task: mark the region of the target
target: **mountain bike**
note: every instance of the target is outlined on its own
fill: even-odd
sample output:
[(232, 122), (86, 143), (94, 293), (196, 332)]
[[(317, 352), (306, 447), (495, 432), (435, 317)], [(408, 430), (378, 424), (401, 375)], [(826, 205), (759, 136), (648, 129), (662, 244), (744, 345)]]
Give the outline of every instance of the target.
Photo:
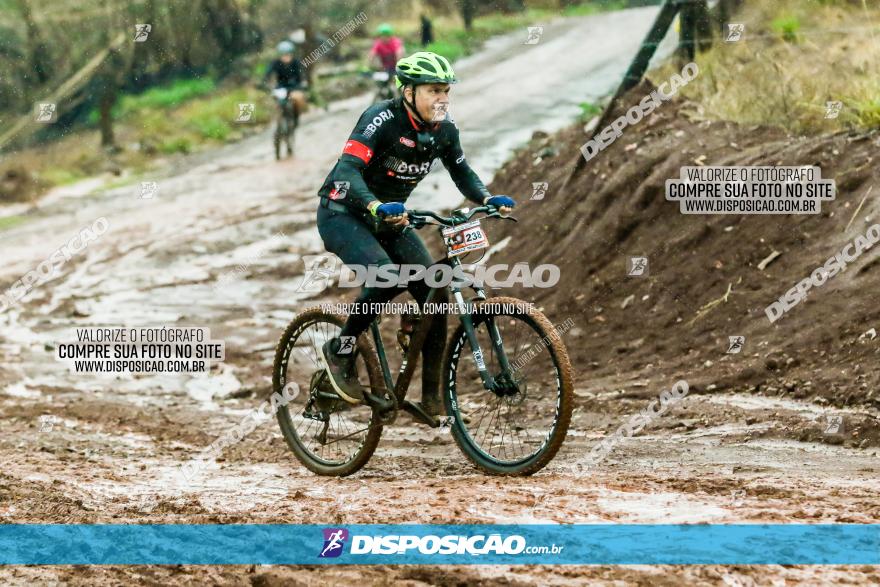
[(397, 97), (397, 93), (393, 78), (394, 73), (387, 71), (374, 71), (364, 70), (360, 72), (362, 76), (371, 78), (375, 85), (376, 90), (372, 102), (374, 104), (381, 101), (393, 99)]
[(294, 94), (297, 90), (282, 87), (273, 89), (272, 94), (279, 108), (279, 115), (275, 131), (273, 135), (273, 142), (276, 160), (281, 160), (281, 147), (283, 143), (286, 148), (286, 154), (289, 158), (293, 153), (293, 136), (298, 124), (301, 113), (298, 100), (294, 99)]
[[(365, 404), (353, 405), (342, 400), (332, 388), (322, 360), (321, 347), (328, 338), (338, 336), (346, 316), (326, 312), (320, 307), (307, 308), (288, 325), (276, 348), (273, 372), (273, 388), (279, 392), (290, 382), (296, 382), (304, 392), (276, 412), (283, 436), (300, 463), (319, 475), (342, 476), (353, 474), (365, 465), (376, 449), (384, 426), (393, 423), (401, 411), (409, 414), (416, 422), (436, 429), (447, 425), (460, 449), (473, 464), (488, 474), (525, 476), (535, 473), (551, 462), (566, 437), (573, 408), (573, 373), (566, 349), (552, 323), (529, 303), (512, 297), (487, 297), (484, 288), (473, 282), (466, 287), (475, 293), (466, 301), (462, 289), (454, 281), (450, 288), (459, 321), (449, 339), (443, 359), (443, 405), (447, 417), (437, 419), (405, 397), (434, 314), (424, 310), (401, 346), (404, 356), (394, 381), (379, 328), (381, 314), (356, 341), (353, 369), (365, 391)], [(462, 255), (490, 246), (480, 223), (481, 218), (516, 219), (501, 215), (494, 206), (485, 206), (455, 210), (447, 218), (430, 211), (409, 210), (410, 230), (436, 224), (446, 244), (446, 255), (438, 263), (460, 268)], [(445, 288), (433, 288), (421, 309), (427, 309)], [(486, 216), (472, 220), (480, 212)]]

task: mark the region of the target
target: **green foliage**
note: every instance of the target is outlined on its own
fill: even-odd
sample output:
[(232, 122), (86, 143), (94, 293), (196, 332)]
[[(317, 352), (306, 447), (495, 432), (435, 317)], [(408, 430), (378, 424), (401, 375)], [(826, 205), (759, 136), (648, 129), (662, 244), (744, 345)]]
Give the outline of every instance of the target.
[(875, 98), (871, 100), (855, 101), (852, 105), (858, 119), (858, 124), (863, 127), (868, 128), (880, 128), (880, 98)]
[(42, 179), (52, 185), (63, 185), (70, 184), (88, 177), (87, 174), (78, 169), (66, 169), (54, 167), (45, 170), (42, 174)]
[(114, 117), (116, 118), (147, 108), (166, 109), (178, 106), (191, 99), (211, 93), (215, 90), (215, 82), (211, 79), (195, 79), (176, 80), (172, 85), (153, 88), (139, 95), (133, 96), (125, 96), (114, 110)]
[(434, 41), (425, 48), (426, 51), (434, 52), (445, 57), (451, 61), (455, 61), (467, 53), (467, 46), (457, 40)]
[(222, 141), (226, 139), (230, 132), (230, 126), (225, 120), (214, 114), (208, 114), (202, 117), (193, 119), (189, 122), (204, 138), (218, 140)]
[(562, 10), (563, 16), (569, 17), (590, 15), (605, 11), (616, 10), (622, 10), (628, 6), (627, 0), (606, 0), (602, 1), (584, 2), (580, 4), (568, 6)]
[(793, 15), (783, 15), (772, 21), (771, 26), (774, 31), (781, 35), (783, 39), (794, 44), (798, 41), (798, 33), (801, 28), (801, 23), (798, 17)]
[[(178, 106), (194, 98), (206, 95), (216, 90), (216, 85), (212, 79), (193, 78), (177, 80), (169, 85), (152, 88), (138, 95), (123, 95), (112, 110), (112, 117), (116, 120), (140, 113), (147, 109), (154, 109), (167, 110)], [(95, 109), (89, 113), (88, 120), (89, 124), (97, 124), (99, 117), (99, 112)]]
[(176, 137), (162, 143), (159, 148), (162, 153), (171, 154), (179, 152), (182, 153), (187, 153), (191, 152), (193, 145), (189, 138), (185, 137)]
[(7, 217), (0, 217), (0, 230), (8, 229), (18, 225), (25, 221), (25, 216), (9, 216)]
[[(880, 46), (872, 40), (873, 30), (861, 23), (876, 21), (877, 11), (867, 13), (856, 3), (828, 2), (826, 7), (818, 3), (808, 9), (794, 0), (786, 0), (783, 4), (748, 4), (742, 19), (746, 22), (763, 23), (755, 26), (756, 42), (736, 44), (718, 44), (698, 57), (701, 74), (681, 90), (682, 97), (699, 106), (698, 117), (730, 121), (745, 125), (763, 125), (783, 128), (792, 133), (810, 135), (847, 130), (862, 131), (880, 128), (880, 81), (873, 66), (880, 57)], [(836, 118), (826, 119), (826, 104), (831, 101), (841, 101), (844, 107)], [(811, 38), (806, 31), (821, 31), (829, 29), (829, 23), (847, 34), (823, 34)], [(675, 68), (669, 67), (651, 78), (668, 79)], [(791, 44), (801, 38), (810, 39), (793, 50)]]
[(581, 113), (580, 117), (582, 121), (588, 121), (594, 117), (601, 115), (603, 109), (600, 105), (590, 102), (583, 102), (579, 104), (581, 109)]

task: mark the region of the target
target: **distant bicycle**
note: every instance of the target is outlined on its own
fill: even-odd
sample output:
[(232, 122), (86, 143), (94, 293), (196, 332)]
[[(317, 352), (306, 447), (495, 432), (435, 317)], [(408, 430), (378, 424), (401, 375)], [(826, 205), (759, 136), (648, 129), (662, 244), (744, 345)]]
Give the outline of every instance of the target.
[(375, 93), (372, 102), (374, 104), (381, 101), (397, 98), (397, 94), (393, 80), (393, 74), (386, 71), (362, 71), (361, 75), (371, 78), (375, 85)]
[(272, 94), (279, 110), (278, 119), (273, 137), (273, 142), (276, 160), (280, 160), (282, 143), (286, 148), (286, 156), (290, 157), (293, 153), (293, 144), (294, 134), (298, 124), (299, 118), (305, 107), (305, 97), (303, 92), (299, 89), (279, 87), (272, 90)]
[(307, 85), (307, 77), (302, 63), (296, 56), (297, 49), (295, 44), (289, 40), (283, 40), (276, 47), (277, 57), (267, 66), (260, 86), (265, 87), (271, 77), (275, 77), (273, 96), (279, 107), (279, 115), (278, 120), (273, 138), (276, 160), (281, 159), (281, 143), (285, 144), (288, 156), (293, 155), (293, 135), (301, 114), (305, 112), (306, 106), (305, 94), (299, 90)]

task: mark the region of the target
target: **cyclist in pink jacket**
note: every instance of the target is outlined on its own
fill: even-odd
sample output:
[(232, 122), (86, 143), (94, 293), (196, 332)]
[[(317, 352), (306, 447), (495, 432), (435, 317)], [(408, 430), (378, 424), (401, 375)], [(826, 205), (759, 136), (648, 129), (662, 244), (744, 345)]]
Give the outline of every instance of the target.
[(388, 23), (383, 23), (377, 29), (377, 38), (369, 54), (371, 63), (384, 71), (388, 72), (390, 76), (394, 76), (397, 61), (403, 57), (404, 53), (404, 47), (401, 39), (393, 35), (393, 28)]

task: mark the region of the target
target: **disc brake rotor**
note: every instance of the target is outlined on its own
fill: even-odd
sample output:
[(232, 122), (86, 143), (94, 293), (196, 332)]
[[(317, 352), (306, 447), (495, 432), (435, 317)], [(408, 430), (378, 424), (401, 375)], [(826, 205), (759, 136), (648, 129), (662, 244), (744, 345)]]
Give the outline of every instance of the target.
[(525, 376), (521, 376), (519, 379), (515, 378), (515, 374), (511, 374), (507, 372), (503, 372), (494, 379), (499, 389), (496, 393), (500, 397), (509, 405), (520, 405), (526, 400), (528, 385)]

